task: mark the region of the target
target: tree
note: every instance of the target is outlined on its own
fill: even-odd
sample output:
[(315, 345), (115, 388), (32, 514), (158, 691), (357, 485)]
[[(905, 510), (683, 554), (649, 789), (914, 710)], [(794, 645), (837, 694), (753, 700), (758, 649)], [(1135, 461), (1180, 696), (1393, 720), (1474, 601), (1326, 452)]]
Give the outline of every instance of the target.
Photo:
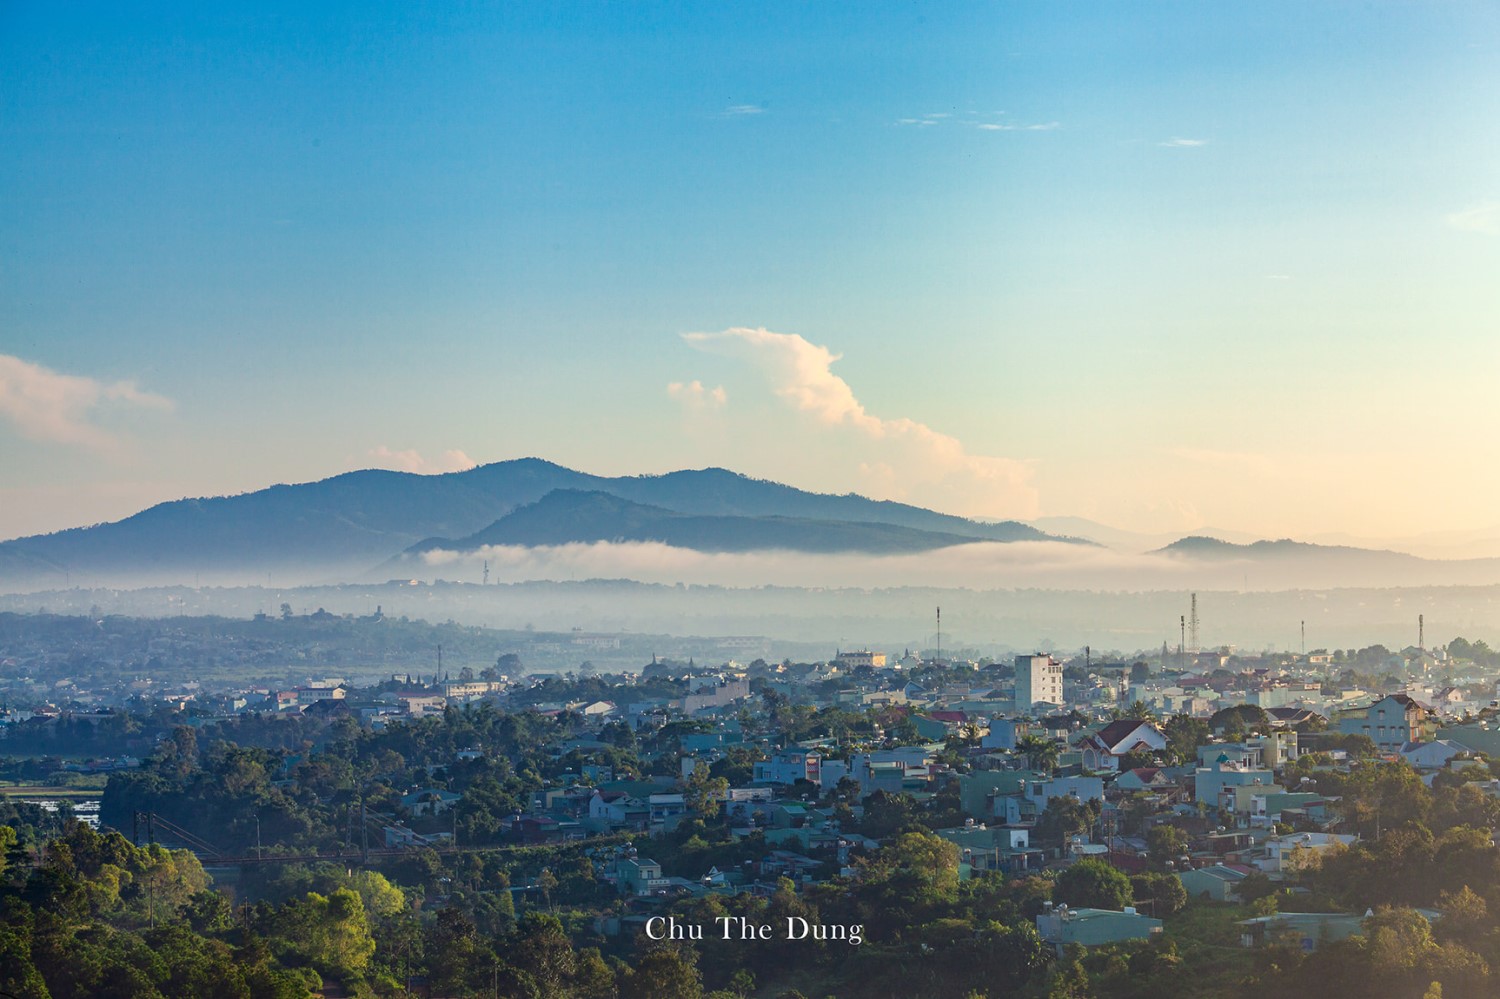
[(1202, 720), (1180, 712), (1170, 717), (1163, 726), (1164, 733), (1167, 737), (1169, 750), (1179, 762), (1186, 763), (1195, 759), (1199, 748), (1210, 741), (1211, 733), (1208, 723)]
[(727, 793), (730, 784), (726, 778), (710, 776), (710, 770), (708, 766), (699, 765), (694, 767), (688, 780), (684, 794), (684, 804), (691, 813), (700, 818), (706, 818), (717, 813), (719, 803)]
[(1053, 898), (1074, 907), (1121, 910), (1133, 901), (1134, 893), (1130, 880), (1126, 875), (1102, 860), (1087, 858), (1070, 865), (1058, 876)]
[(1147, 835), (1149, 860), (1157, 870), (1164, 870), (1168, 863), (1174, 861), (1186, 851), (1189, 840), (1183, 830), (1168, 824), (1160, 824), (1151, 828)]
[(1048, 801), (1034, 828), (1032, 839), (1038, 844), (1060, 846), (1071, 836), (1090, 832), (1099, 815), (1099, 803), (1094, 799), (1084, 802), (1070, 795), (1057, 795)]
[(1131, 882), (1136, 902), (1148, 906), (1150, 915), (1156, 918), (1171, 916), (1186, 906), (1188, 899), (1187, 892), (1181, 881), (1176, 875), (1163, 873), (1146, 873), (1131, 877)]
[(1051, 773), (1055, 768), (1059, 754), (1059, 747), (1055, 740), (1041, 736), (1026, 735), (1017, 740), (1016, 751), (1026, 757), (1030, 768), (1045, 773)]
[(302, 902), (289, 903), (276, 917), (278, 933), (293, 952), (300, 954), (321, 971), (341, 976), (359, 976), (365, 971), (376, 948), (360, 894), (349, 888), (341, 886), (326, 896), (311, 891)]
[(696, 966), (694, 951), (684, 948), (656, 947), (646, 952), (620, 984), (620, 999), (703, 999), (701, 976)]

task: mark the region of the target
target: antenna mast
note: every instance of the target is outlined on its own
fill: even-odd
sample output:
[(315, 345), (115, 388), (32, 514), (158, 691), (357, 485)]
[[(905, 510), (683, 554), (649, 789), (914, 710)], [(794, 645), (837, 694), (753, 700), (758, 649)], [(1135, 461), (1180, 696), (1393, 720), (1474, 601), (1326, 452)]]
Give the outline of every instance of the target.
[(936, 660), (941, 660), (941, 642), (942, 638), (941, 627), (941, 609), (939, 605), (936, 609), (936, 623), (937, 627), (936, 638)]
[(483, 581), (482, 585), (488, 585), (489, 569), (488, 560), (486, 559), (483, 563)]
[(1189, 650), (1196, 653), (1201, 651), (1199, 632), (1199, 621), (1196, 602), (1196, 593), (1192, 593), (1191, 598), (1189, 625)]

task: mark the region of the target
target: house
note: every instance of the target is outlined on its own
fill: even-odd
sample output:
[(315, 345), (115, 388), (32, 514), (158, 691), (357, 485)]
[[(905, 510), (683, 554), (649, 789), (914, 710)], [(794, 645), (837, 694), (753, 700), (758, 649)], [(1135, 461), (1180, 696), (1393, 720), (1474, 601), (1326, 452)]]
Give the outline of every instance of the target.
[(819, 752), (803, 750), (783, 750), (765, 761), (755, 762), (753, 770), (753, 780), (758, 783), (793, 784), (800, 780), (806, 780), (816, 784), (820, 783), (820, 765), (822, 758)]
[(1255, 866), (1270, 874), (1295, 872), (1303, 869), (1316, 861), (1322, 854), (1351, 845), (1359, 839), (1355, 835), (1314, 832), (1303, 832), (1268, 838), (1264, 844), (1265, 856), (1254, 860)]
[(1292, 707), (1273, 707), (1266, 710), (1273, 728), (1292, 728), (1317, 722), (1326, 722), (1326, 718), (1309, 709)]
[(1070, 908), (1063, 904), (1044, 903), (1044, 912), (1036, 917), (1037, 931), (1044, 941), (1054, 946), (1060, 955), (1070, 943), (1087, 947), (1132, 940), (1146, 940), (1162, 932), (1163, 920), (1141, 916), (1133, 906), (1120, 911), (1085, 908)]
[(1362, 711), (1352, 712), (1339, 720), (1339, 731), (1345, 734), (1360, 734), (1368, 736), (1382, 752), (1399, 752), (1407, 743), (1429, 741), (1436, 735), (1438, 720), (1433, 709), (1405, 694), (1387, 695)]
[(685, 798), (682, 793), (663, 792), (650, 794), (647, 803), (651, 828), (669, 830), (675, 827), (686, 812)]
[(1144, 791), (1163, 791), (1177, 787), (1176, 783), (1166, 776), (1162, 768), (1137, 768), (1124, 772), (1113, 783), (1113, 789), (1129, 793)]
[(1097, 770), (1118, 771), (1120, 758), (1128, 754), (1157, 752), (1167, 748), (1167, 737), (1154, 725), (1145, 721), (1133, 719), (1121, 719), (1107, 724), (1096, 732), (1087, 734), (1074, 742), (1083, 755), (1083, 764), (1086, 769)]
[(1030, 726), (1025, 722), (1012, 719), (994, 719), (989, 724), (989, 730), (981, 739), (980, 745), (985, 749), (1011, 751), (1015, 750), (1018, 739), (1028, 734)]
[(964, 826), (934, 831), (936, 835), (955, 844), (960, 850), (960, 876), (964, 877), (966, 872), (999, 871), (1012, 874), (1029, 870), (1040, 870), (1045, 862), (1045, 851), (1029, 846), (1029, 830), (1021, 827), (993, 826), (968, 820)]
[(425, 788), (414, 791), (402, 796), (401, 803), (415, 817), (441, 814), (454, 806), (463, 798), (461, 794), (439, 789)]
[(1103, 778), (1092, 776), (1059, 776), (1030, 781), (1022, 780), (1015, 794), (995, 797), (993, 803), (993, 817), (1011, 825), (1031, 823), (1044, 812), (1049, 802), (1056, 798), (1071, 797), (1081, 801), (1097, 800), (1103, 802)]
[(1283, 814), (1289, 811), (1299, 811), (1304, 814), (1311, 815), (1326, 807), (1326, 802), (1322, 795), (1310, 792), (1267, 791), (1266, 793), (1252, 795), (1250, 806), (1250, 825), (1255, 826), (1270, 826), (1283, 821)]
[[(1242, 946), (1253, 947), (1273, 942), (1291, 943), (1304, 952), (1311, 951), (1322, 945), (1344, 940), (1363, 932), (1363, 921), (1370, 913), (1363, 916), (1351, 913), (1280, 913), (1240, 921)], [(1419, 913), (1430, 922), (1441, 915), (1435, 910), (1417, 909)]]
[(648, 896), (666, 888), (669, 883), (668, 879), (663, 877), (660, 864), (652, 860), (632, 857), (623, 859), (617, 862), (615, 871), (617, 884), (622, 894), (629, 896)]
[(623, 790), (611, 790), (595, 789), (588, 803), (587, 818), (590, 827), (596, 829), (618, 829), (627, 828), (643, 831), (648, 827), (651, 817), (650, 809), (646, 801)]
[(1218, 864), (1180, 872), (1177, 875), (1189, 897), (1218, 902), (1236, 902), (1238, 885), (1247, 875), (1249, 870)]
[(1222, 755), (1209, 767), (1200, 767), (1195, 770), (1195, 799), (1209, 807), (1233, 807), (1233, 794), (1231, 790), (1229, 802), (1225, 802), (1225, 791), (1236, 787), (1262, 785), (1264, 794), (1274, 785), (1274, 772), (1268, 769), (1248, 766), (1232, 762), (1227, 755)]
[(1468, 748), (1454, 741), (1438, 739), (1432, 742), (1416, 742), (1403, 745), (1400, 750), (1400, 755), (1414, 767), (1420, 770), (1439, 770), (1445, 768), (1453, 758), (1469, 753)]

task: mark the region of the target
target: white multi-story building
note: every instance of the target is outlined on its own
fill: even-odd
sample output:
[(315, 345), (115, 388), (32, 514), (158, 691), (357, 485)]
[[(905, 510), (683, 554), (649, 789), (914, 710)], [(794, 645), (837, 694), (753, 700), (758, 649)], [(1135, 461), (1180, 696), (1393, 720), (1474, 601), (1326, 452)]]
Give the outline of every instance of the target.
[(1047, 654), (1017, 656), (1015, 667), (1015, 706), (1018, 711), (1030, 711), (1036, 704), (1063, 705), (1063, 664)]

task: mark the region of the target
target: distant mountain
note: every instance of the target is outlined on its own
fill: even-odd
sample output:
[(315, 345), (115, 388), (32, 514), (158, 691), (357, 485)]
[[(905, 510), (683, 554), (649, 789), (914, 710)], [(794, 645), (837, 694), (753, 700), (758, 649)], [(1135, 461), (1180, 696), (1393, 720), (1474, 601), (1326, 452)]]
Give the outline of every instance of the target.
[(1205, 570), (1218, 570), (1215, 580), (1232, 585), (1235, 574), (1248, 575), (1260, 584), (1268, 574), (1289, 586), (1364, 586), (1489, 585), (1500, 581), (1500, 558), (1434, 560), (1394, 551), (1314, 544), (1285, 539), (1239, 544), (1208, 537), (1194, 536), (1181, 539), (1147, 555), (1164, 557), (1177, 564)]
[[(1046, 516), (1028, 522), (1030, 526), (1049, 534), (1070, 536), (1088, 540), (1119, 551), (1139, 553), (1161, 548), (1182, 537), (1181, 532), (1146, 532), (1121, 529), (1082, 517), (1068, 516)], [(1236, 542), (1248, 543), (1257, 540), (1256, 535), (1204, 526), (1196, 529), (1195, 534)]]
[(179, 500), (160, 504), (124, 520), (0, 543), (0, 587), (8, 589), (79, 585), (133, 585), (184, 582), (219, 584), (272, 580), (277, 585), (355, 577), (429, 537), (465, 538), (482, 530), (510, 512), (560, 489), (604, 492), (624, 500), (686, 514), (729, 517), (780, 517), (887, 525), (993, 541), (1061, 540), (1019, 523), (984, 524), (899, 503), (808, 492), (715, 468), (650, 476), (609, 478), (585, 474), (540, 459), (528, 458), (480, 466), (464, 472), (430, 476), (379, 470), (355, 471), (313, 483), (275, 486), (239, 496)]
[(1224, 560), (1247, 559), (1258, 561), (1276, 561), (1337, 560), (1349, 563), (1367, 563), (1371, 565), (1402, 565), (1415, 566), (1431, 561), (1399, 552), (1314, 544), (1285, 539), (1275, 540), (1259, 540), (1245, 545), (1205, 536), (1191, 536), (1180, 539), (1160, 549), (1155, 553), (1204, 560)]
[(682, 513), (655, 506), (634, 503), (602, 491), (555, 490), (535, 503), (520, 507), (477, 533), (457, 540), (430, 539), (410, 549), (412, 555), (435, 548), (463, 552), (490, 545), (542, 546), (582, 542), (654, 542), (706, 552), (736, 552), (782, 550), (823, 553), (850, 552), (881, 554), (927, 551), (981, 540), (972, 536), (928, 531), (892, 524), (826, 520), (781, 516), (733, 516)]

